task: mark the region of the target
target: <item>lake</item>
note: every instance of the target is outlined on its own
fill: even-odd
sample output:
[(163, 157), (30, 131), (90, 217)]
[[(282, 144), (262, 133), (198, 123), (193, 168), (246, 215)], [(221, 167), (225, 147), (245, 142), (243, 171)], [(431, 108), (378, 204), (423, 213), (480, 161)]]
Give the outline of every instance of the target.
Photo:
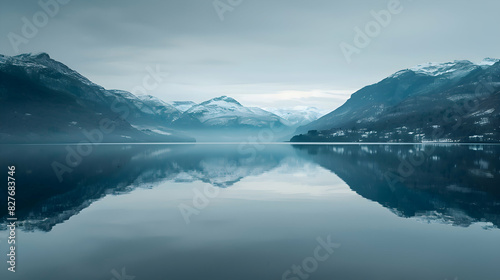
[[(72, 145), (0, 145), (1, 165), (7, 180), (7, 166), (16, 166), (16, 273), (7, 270), (8, 237), (7, 204), (1, 206), (0, 249), (2, 264), (0, 279), (86, 279), (146, 280), (155, 279), (378, 279), (389, 280), (500, 279), (500, 145), (407, 144), (403, 145), (366, 144), (303, 145), (281, 144), (184, 144), (173, 145), (121, 144), (80, 147)], [(7, 201), (7, 185), (0, 195), (1, 201)]]

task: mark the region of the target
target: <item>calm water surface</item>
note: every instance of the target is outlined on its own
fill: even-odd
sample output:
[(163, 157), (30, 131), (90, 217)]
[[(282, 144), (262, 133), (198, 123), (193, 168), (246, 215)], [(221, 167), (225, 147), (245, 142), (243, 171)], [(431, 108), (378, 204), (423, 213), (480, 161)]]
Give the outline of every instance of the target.
[[(454, 279), (500, 279), (500, 145), (263, 145), (242, 147), (238, 145), (108, 145), (96, 147), (68, 172), (63, 174), (61, 183), (53, 170), (54, 162), (66, 165), (77, 158), (68, 154), (68, 146), (0, 146), (1, 162), (6, 174), (8, 165), (16, 165), (18, 231), (17, 273), (7, 272), (7, 248), (6, 207), (2, 203), (0, 235), (0, 279), (86, 279), (121, 279), (116, 276), (135, 276), (135, 280), (164, 279), (417, 279), (437, 280)], [(0, 192), (0, 201), (6, 201), (6, 188)], [(323, 246), (325, 242), (335, 243), (334, 247)]]

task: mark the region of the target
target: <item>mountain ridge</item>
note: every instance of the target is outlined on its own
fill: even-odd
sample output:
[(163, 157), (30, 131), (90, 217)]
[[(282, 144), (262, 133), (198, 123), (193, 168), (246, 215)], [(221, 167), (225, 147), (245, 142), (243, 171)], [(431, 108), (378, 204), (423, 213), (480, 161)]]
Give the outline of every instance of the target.
[[(123, 91), (106, 90), (65, 65), (52, 59), (45, 53), (38, 54), (23, 54), (11, 57), (2, 56), (0, 60), (0, 116), (3, 121), (0, 126), (0, 143), (42, 143), (67, 142), (71, 143), (84, 141), (97, 142), (148, 142), (195, 141), (180, 134), (174, 135), (159, 134), (148, 130), (137, 129), (131, 125), (133, 123), (147, 120), (160, 126), (157, 119), (136, 107), (131, 105), (136, 101)], [(91, 133), (102, 135), (94, 139), (88, 139)], [(103, 130), (103, 123), (107, 125)]]
[[(381, 142), (411, 142), (434, 141), (469, 142), (496, 142), (500, 140), (497, 108), (500, 107), (499, 93), (500, 77), (500, 64), (498, 60), (488, 59), (488, 63), (473, 64), (469, 61), (456, 61), (450, 64), (430, 64), (430, 68), (418, 67), (419, 71), (408, 69), (401, 70), (377, 83), (365, 87), (356, 92), (339, 108), (305, 126), (299, 127), (291, 141), (323, 141), (330, 142), (347, 141), (364, 142), (368, 141)], [(466, 102), (473, 102), (477, 108), (469, 108)], [(435, 130), (443, 135), (434, 137)], [(469, 138), (476, 135), (481, 137), (477, 139)]]
[[(82, 131), (89, 131), (99, 128), (99, 124), (103, 119), (112, 121), (112, 126), (118, 128), (102, 141), (118, 142), (151, 141), (191, 141), (198, 136), (200, 129), (209, 134), (203, 139), (230, 139), (233, 133), (225, 133), (229, 130), (241, 130), (245, 137), (255, 134), (252, 130), (258, 130), (271, 127), (288, 127), (289, 123), (275, 114), (259, 108), (246, 107), (234, 99), (225, 95), (213, 98), (197, 104), (191, 101), (180, 101), (166, 102), (152, 95), (144, 95), (136, 96), (129, 91), (105, 88), (94, 83), (76, 71), (53, 59), (46, 53), (33, 54), (29, 53), (10, 57), (0, 54), (0, 115), (4, 121), (0, 126), (0, 143), (77, 142), (86, 139), (82, 135)], [(223, 134), (215, 133), (221, 129), (226, 130)]]

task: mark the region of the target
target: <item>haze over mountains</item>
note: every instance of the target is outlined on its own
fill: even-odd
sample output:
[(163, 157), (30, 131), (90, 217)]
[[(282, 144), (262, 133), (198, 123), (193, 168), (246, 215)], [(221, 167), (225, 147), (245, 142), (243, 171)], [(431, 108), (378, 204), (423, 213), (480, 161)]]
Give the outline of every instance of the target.
[[(265, 128), (279, 129), (280, 133), (277, 137), (291, 134), (298, 124), (305, 123), (300, 118), (301, 113), (296, 113), (292, 122), (284, 118), (259, 108), (245, 107), (231, 97), (222, 96), (197, 104), (191, 101), (175, 101), (168, 103), (150, 95), (136, 96), (129, 92), (121, 90), (108, 90), (92, 82), (67, 66), (50, 58), (45, 52), (38, 54), (24, 54), (11, 57), (0, 55), (0, 116), (2, 120), (0, 127), (0, 143), (28, 143), (73, 142), (85, 141), (94, 142), (164, 142), (191, 141), (241, 140), (257, 134), (258, 130)], [(304, 118), (309, 117), (304, 112)]]
[(174, 101), (166, 102), (150, 95), (137, 96), (124, 90), (108, 90), (92, 82), (67, 66), (50, 58), (46, 53), (34, 54), (24, 54), (11, 57), (0, 55), (0, 143), (19, 143), (90, 142), (176, 142), (209, 141), (242, 141), (254, 139), (264, 130), (271, 130), (271, 139), (259, 139), (263, 141), (284, 141), (301, 142), (411, 142), (437, 141), (452, 142), (500, 142), (500, 60), (488, 58), (477, 64), (465, 60), (443, 63), (428, 63), (400, 71), (375, 84), (367, 86), (354, 93), (345, 104), (328, 114), (313, 107), (275, 108), (246, 107), (231, 97), (221, 96), (197, 104), (191, 101)]

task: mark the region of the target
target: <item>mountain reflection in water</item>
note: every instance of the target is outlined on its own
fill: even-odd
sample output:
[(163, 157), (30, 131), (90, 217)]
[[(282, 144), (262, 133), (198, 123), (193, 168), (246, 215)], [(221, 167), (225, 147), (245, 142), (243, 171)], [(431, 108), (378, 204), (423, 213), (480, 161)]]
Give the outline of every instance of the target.
[[(189, 182), (200, 181), (222, 188), (229, 188), (248, 176), (258, 176), (275, 169), (292, 173), (306, 163), (329, 170), (343, 180), (351, 189), (364, 198), (374, 201), (401, 217), (415, 217), (428, 222), (437, 222), (466, 227), (477, 222), (484, 222), (486, 227), (500, 227), (500, 183), (499, 154), (500, 146), (488, 145), (269, 145), (248, 153), (243, 152), (238, 145), (109, 145), (95, 146), (91, 154), (82, 158), (81, 163), (63, 176), (63, 182), (58, 181), (51, 164), (56, 161), (64, 164), (68, 153), (65, 145), (43, 146), (3, 146), (1, 152), (2, 166), (16, 165), (17, 189), (16, 199), (20, 202), (17, 211), (20, 227), (28, 231), (36, 230), (49, 231), (57, 224), (62, 223), (107, 195), (118, 195), (139, 188), (150, 188), (164, 182)], [(2, 230), (5, 230), (6, 209), (1, 209)], [(6, 193), (1, 192), (0, 199), (6, 199)], [(423, 157), (412, 161), (419, 152)]]

